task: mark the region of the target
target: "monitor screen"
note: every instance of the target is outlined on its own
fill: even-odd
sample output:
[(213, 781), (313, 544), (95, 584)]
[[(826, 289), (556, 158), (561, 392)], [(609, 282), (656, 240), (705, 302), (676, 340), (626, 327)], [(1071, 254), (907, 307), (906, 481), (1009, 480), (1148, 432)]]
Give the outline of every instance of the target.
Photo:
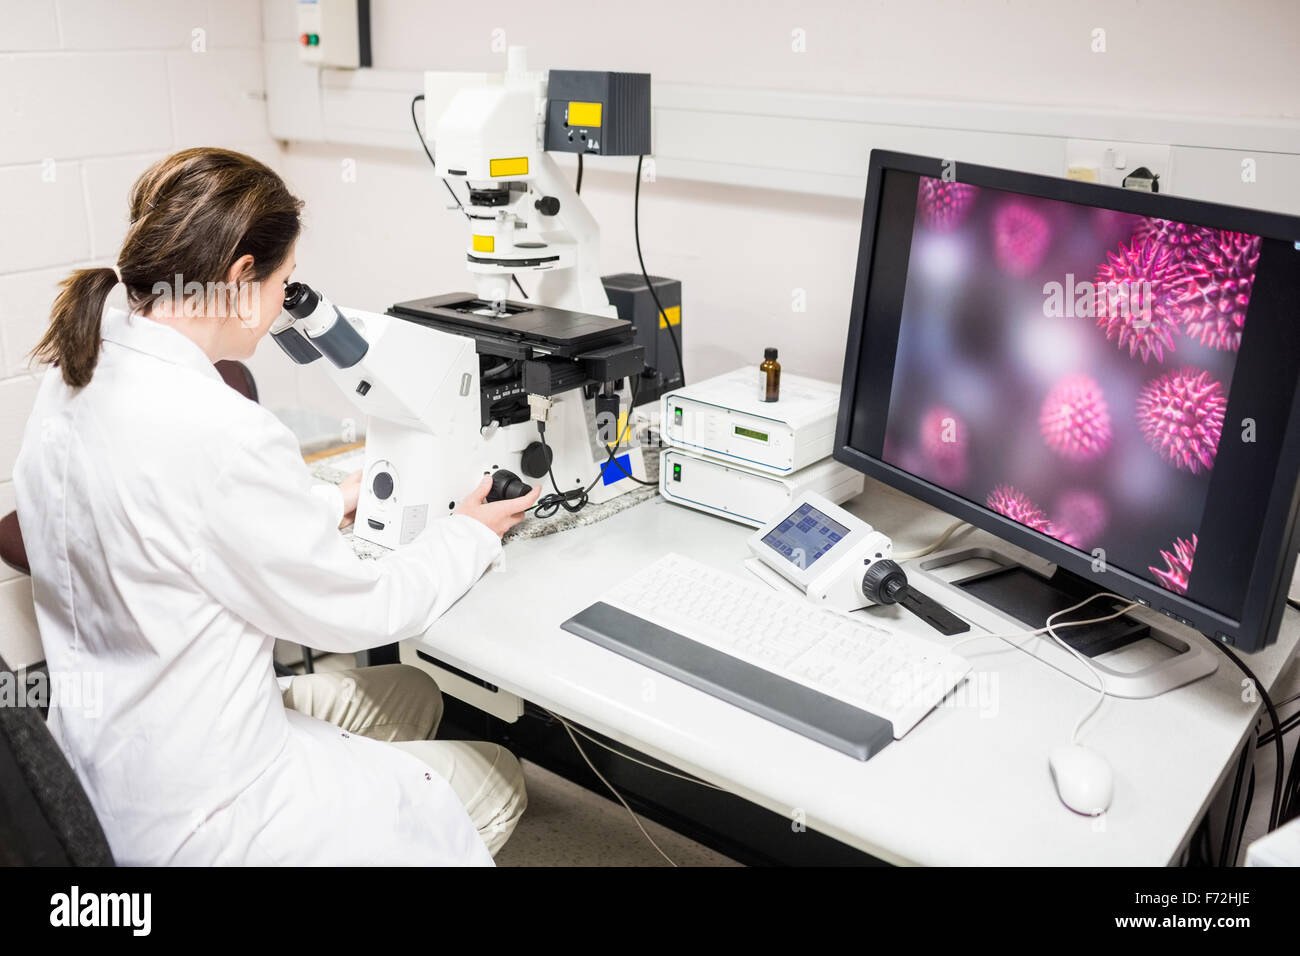
[(953, 178), (938, 161), (890, 169), (873, 158), (870, 237), (864, 222), (864, 245), (873, 258), (861, 267), (846, 374), (841, 459), (884, 466), (873, 473), (909, 491), (932, 488), (976, 514), (1000, 516), (990, 529), (1016, 524), (1037, 553), (1098, 576), (1098, 584), (1133, 596), (1231, 641), (1231, 625), (1243, 621), (1270, 495), (1294, 499), (1296, 474), (1277, 472), (1290, 433), (1300, 355), (1300, 225), (1283, 217), (977, 167)]
[(760, 540), (799, 568), (809, 568), (843, 538), (849, 534), (849, 529), (830, 518), (806, 502), (789, 515)]

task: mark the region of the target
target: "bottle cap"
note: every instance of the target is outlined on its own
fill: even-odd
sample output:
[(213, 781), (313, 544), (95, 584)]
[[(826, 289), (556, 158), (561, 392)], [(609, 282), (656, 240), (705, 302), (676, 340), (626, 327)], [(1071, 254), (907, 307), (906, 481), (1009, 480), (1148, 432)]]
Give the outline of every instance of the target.
[(775, 360), (778, 356), (778, 352), (777, 348), (767, 347), (764, 354), (766, 360)]

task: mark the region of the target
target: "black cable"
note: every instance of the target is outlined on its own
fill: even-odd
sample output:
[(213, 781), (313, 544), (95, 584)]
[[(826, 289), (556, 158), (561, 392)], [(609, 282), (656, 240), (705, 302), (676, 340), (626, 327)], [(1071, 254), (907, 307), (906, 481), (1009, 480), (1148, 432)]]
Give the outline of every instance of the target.
[(1235, 850), (1231, 861), (1234, 866), (1240, 854), (1244, 833), (1253, 801), (1255, 786), (1255, 771), (1252, 764), (1246, 796), (1241, 816), (1241, 821), (1237, 837)]
[[(1286, 794), (1279, 824), (1287, 823), (1300, 816), (1300, 741), (1298, 741), (1292, 757), (1291, 767), (1287, 777)], [(1281, 746), (1281, 738), (1279, 734), (1279, 746)]]
[(1249, 742), (1243, 749), (1238, 764), (1225, 821), (1223, 836), (1221, 842), (1219, 861), (1219, 867), (1228, 867), (1228, 860), (1232, 842), (1232, 836), (1235, 826), (1239, 798), (1241, 794), (1244, 781), (1248, 758), (1251, 754), (1251, 748)]
[[(602, 478), (605, 470), (611, 462), (626, 476), (641, 484), (650, 486), (658, 483), (637, 479), (625, 470), (614, 455), (626, 439), (628, 430), (631, 424), (632, 409), (635, 405), (637, 391), (633, 388), (631, 392), (631, 401), (626, 422), (613, 445), (606, 444), (607, 458), (590, 484), (584, 489), (575, 488), (562, 492), (554, 477), (552, 468), (548, 462), (548, 475), (556, 493), (541, 496), (532, 508), (535, 517), (545, 519), (554, 516), (561, 507), (575, 514), (588, 504), (589, 493)], [(550, 457), (545, 437), (545, 423), (537, 421), (539, 437), (548, 458)]]
[(643, 486), (657, 486), (659, 482), (640, 479), (631, 474), (622, 464), (614, 454), (622, 444), (626, 436), (627, 428), (630, 424), (632, 411), (636, 404), (637, 389), (629, 385), (631, 393), (628, 415), (628, 423), (624, 427), (621, 434), (616, 437), (616, 441), (605, 465), (612, 463), (626, 477)]
[(529, 298), (526, 292), (525, 292), (516, 275), (512, 273), (511, 277), (516, 287), (519, 291), (522, 297), (526, 300)]
[(580, 151), (577, 155), (577, 173), (575, 189), (576, 194), (580, 194), (582, 186), (584, 167), (584, 154)]
[(656, 306), (658, 316), (662, 317), (669, 334), (678, 362), (683, 384), (685, 383), (684, 364), (681, 347), (674, 328), (666, 313), (650, 280), (642, 255), (639, 231), (639, 201), (643, 155), (638, 157), (634, 194), (634, 235), (638, 260), (643, 278)]
[(611, 453), (609, 461), (613, 463), (624, 476), (632, 480), (638, 484), (646, 486), (657, 486), (659, 482), (639, 479), (628, 472), (617, 458)]
[(1250, 669), (1229, 646), (1219, 641), (1210, 641), (1222, 652), (1241, 670), (1260, 694), (1270, 719), (1275, 735), (1274, 739), (1277, 762), (1272, 800), (1270, 811), (1268, 830), (1271, 831), (1277, 827), (1283, 813), (1283, 776), (1285, 764), (1285, 755), (1278, 716), (1270, 696), (1262, 683), (1258, 680)]
[[(1284, 788), (1283, 807), (1279, 824), (1286, 823), (1300, 814), (1300, 773), (1297, 769), (1297, 765), (1300, 761), (1300, 740), (1298, 740), (1295, 751), (1292, 755), (1290, 771), (1287, 776), (1287, 782)], [(1276, 730), (1270, 730), (1259, 737), (1257, 746), (1261, 748), (1273, 743), (1278, 737), (1285, 738), (1286, 734), (1300, 726), (1300, 710), (1282, 721)], [(1285, 706), (1296, 701), (1294, 697), (1276, 706)]]
[[(1283, 720), (1280, 726), (1280, 730), (1283, 736), (1300, 725), (1300, 711), (1290, 717)], [(1264, 734), (1259, 739), (1259, 746), (1263, 747), (1273, 742), (1274, 732), (1270, 730)]]
[(585, 489), (577, 488), (562, 492), (554, 476), (550, 461), (552, 457), (545, 439), (545, 422), (537, 421), (537, 428), (539, 437), (548, 461), (547, 472), (555, 492), (540, 497), (533, 507), (534, 516), (543, 519), (554, 516), (561, 507), (571, 513), (576, 513), (587, 505), (589, 492), (601, 478), (600, 472)]
[[(435, 160), (428, 148), (423, 134), (420, 128), (415, 108), (417, 104), (425, 99), (424, 94), (416, 94), (412, 100), (410, 107), (412, 120), (418, 139), (425, 154), (436, 172), (437, 168)], [(446, 180), (442, 179), (444, 185), (452, 197), (459, 209), (463, 212), (464, 208), (455, 192)]]
[(1195, 852), (1195, 865), (1207, 867), (1211, 865), (1209, 829), (1209, 814), (1207, 813), (1202, 819), (1193, 839), (1193, 845)]

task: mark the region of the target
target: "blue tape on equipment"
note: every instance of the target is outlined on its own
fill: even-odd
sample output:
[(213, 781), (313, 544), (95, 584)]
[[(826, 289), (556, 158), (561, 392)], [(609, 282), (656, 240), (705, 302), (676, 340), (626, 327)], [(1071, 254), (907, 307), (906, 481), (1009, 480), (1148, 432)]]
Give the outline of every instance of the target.
[(624, 454), (606, 462), (601, 468), (602, 484), (606, 486), (624, 479), (631, 474), (630, 454)]

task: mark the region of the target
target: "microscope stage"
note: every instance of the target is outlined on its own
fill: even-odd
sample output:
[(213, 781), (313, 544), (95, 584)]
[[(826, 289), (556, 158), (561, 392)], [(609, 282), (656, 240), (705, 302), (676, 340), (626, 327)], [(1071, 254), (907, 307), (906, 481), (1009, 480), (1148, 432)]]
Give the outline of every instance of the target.
[(481, 342), (487, 341), (520, 346), (535, 346), (547, 353), (562, 357), (573, 357), (600, 347), (630, 341), (633, 335), (631, 323), (625, 320), (507, 300), (505, 315), (494, 315), (490, 304), (469, 293), (452, 293), (396, 303), (388, 311), (390, 315), (456, 334), (471, 335)]

